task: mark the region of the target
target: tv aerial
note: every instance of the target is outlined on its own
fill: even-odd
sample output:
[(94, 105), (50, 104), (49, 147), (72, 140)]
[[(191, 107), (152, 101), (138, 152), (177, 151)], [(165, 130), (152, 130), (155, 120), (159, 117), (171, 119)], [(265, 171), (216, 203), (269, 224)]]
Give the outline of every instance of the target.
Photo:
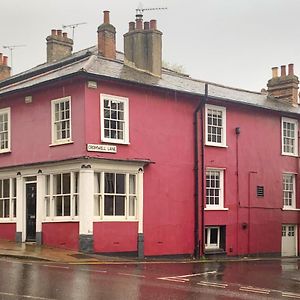
[[(8, 49), (10, 52), (10, 61), (11, 69), (12, 70), (13, 70), (13, 52), (15, 48), (24, 47), (27, 45), (3, 45), (4, 50), (5, 49)], [(12, 74), (13, 72), (11, 71)]]
[(81, 25), (88, 24), (85, 22), (80, 22), (82, 23), (78, 23), (66, 25), (62, 25), (62, 27), (63, 29), (70, 28), (72, 29), (72, 40), (74, 41), (75, 28), (76, 28)]
[(167, 8), (168, 7), (163, 7), (147, 8), (143, 8), (142, 2), (141, 4), (140, 2), (139, 5), (137, 9), (136, 10), (136, 19), (142, 19), (143, 17), (143, 16), (144, 11), (149, 11), (162, 10), (166, 10)]

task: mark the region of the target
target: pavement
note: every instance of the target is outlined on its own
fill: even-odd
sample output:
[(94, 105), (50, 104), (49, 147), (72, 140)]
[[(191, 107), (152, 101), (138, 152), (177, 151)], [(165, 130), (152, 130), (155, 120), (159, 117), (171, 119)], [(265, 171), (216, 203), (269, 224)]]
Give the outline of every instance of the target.
[(153, 263), (180, 263), (203, 262), (241, 261), (266, 260), (299, 260), (299, 257), (282, 258), (282, 257), (227, 257), (211, 259), (203, 259), (197, 260), (190, 258), (158, 257), (139, 259), (135, 257), (121, 256), (109, 256), (97, 254), (89, 254), (67, 249), (57, 248), (44, 245), (38, 245), (35, 243), (19, 243), (12, 241), (4, 240), (0, 239), (0, 257), (12, 258), (25, 260), (57, 263), (74, 264), (113, 264), (144, 263), (150, 262)]

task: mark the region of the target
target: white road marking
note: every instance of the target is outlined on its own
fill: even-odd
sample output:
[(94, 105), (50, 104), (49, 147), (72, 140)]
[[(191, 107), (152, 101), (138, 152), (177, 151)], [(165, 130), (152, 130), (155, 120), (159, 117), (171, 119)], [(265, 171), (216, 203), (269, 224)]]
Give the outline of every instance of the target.
[(210, 274), (215, 274), (218, 272), (216, 271), (211, 271), (207, 272), (199, 273), (192, 274), (182, 275), (166, 277), (161, 277), (157, 279), (164, 280), (173, 281), (184, 282), (188, 282), (190, 277), (203, 276)]
[(295, 298), (300, 299), (300, 294), (298, 294), (287, 292), (282, 292), (282, 297)]
[(45, 265), (47, 264), (41, 266), (51, 268), (53, 268), (66, 269), (70, 269), (70, 267), (63, 266), (49, 265)]
[(250, 292), (254, 293), (265, 294), (269, 294), (270, 292), (271, 291), (267, 289), (257, 288), (251, 286), (247, 286), (245, 287), (243, 286), (238, 289), (241, 291)]
[(196, 284), (203, 286), (207, 286), (219, 288), (224, 288), (228, 287), (228, 284), (217, 283), (211, 282), (206, 282), (202, 281)]
[(143, 275), (132, 274), (126, 273), (119, 273), (117, 274), (128, 276), (136, 277), (145, 278), (145, 276)]
[(0, 292), (0, 295), (7, 296), (16, 297), (20, 298), (19, 297), (31, 299), (47, 300), (56, 300), (52, 298), (39, 297), (37, 296), (22, 295), (11, 293)]

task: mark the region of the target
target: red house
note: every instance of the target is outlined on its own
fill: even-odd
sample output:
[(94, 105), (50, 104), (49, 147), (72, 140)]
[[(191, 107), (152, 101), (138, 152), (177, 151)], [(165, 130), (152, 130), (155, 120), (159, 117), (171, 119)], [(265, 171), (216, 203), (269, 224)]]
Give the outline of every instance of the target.
[(188, 76), (162, 67), (162, 34), (157, 28), (156, 21), (144, 22), (138, 15), (136, 22), (129, 22), (129, 30), (124, 36), (124, 54), (116, 51), (114, 26), (110, 24), (109, 13), (104, 11), (104, 23), (98, 27), (98, 45), (72, 54), (73, 41), (60, 30), (53, 30), (47, 38), (47, 63), (11, 77), (7, 58), (0, 56), (0, 238), (21, 242), (32, 241), (42, 244), (98, 253), (133, 253), (139, 257), (159, 255), (204, 255), (216, 254), (239, 255), (277, 255), (298, 256), (299, 217), (297, 192), (299, 188), (297, 177), (299, 170), (298, 147), (298, 121), (300, 114), (298, 99), (298, 79), (291, 64), (287, 72), (282, 65), (280, 77), (274, 67), (272, 79), (268, 83), (268, 91), (256, 93), (192, 79)]

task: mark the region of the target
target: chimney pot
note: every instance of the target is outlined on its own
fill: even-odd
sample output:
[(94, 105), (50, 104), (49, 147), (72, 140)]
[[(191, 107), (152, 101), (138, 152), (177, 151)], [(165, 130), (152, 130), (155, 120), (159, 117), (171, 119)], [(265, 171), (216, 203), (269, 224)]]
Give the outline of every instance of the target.
[(51, 31), (51, 35), (57, 35), (57, 30), (53, 29)]
[(135, 30), (135, 22), (129, 22), (129, 31), (131, 31)]
[(150, 23), (148, 22), (144, 22), (144, 30), (149, 30), (150, 28)]
[(286, 67), (287, 66), (283, 65), (281, 67), (281, 77), (286, 77)]
[(62, 36), (62, 30), (57, 30), (57, 34), (58, 36)]
[(272, 78), (277, 78), (278, 76), (278, 67), (273, 67), (272, 70)]
[(3, 56), (3, 60), (2, 64), (5, 66), (7, 66), (8, 62), (8, 57), (7, 56)]
[(289, 64), (288, 67), (288, 75), (290, 75), (290, 76), (294, 75), (294, 64)]
[(152, 30), (156, 30), (157, 28), (157, 20), (152, 20), (154, 19), (150, 20), (150, 29)]
[(63, 32), (63, 37), (65, 38), (69, 37), (68, 36), (66, 32)]
[(106, 24), (110, 24), (110, 11), (103, 11), (104, 17), (104, 22), (102, 23)]
[(142, 30), (143, 28), (143, 23), (142, 19), (136, 19), (136, 29), (138, 30)]

